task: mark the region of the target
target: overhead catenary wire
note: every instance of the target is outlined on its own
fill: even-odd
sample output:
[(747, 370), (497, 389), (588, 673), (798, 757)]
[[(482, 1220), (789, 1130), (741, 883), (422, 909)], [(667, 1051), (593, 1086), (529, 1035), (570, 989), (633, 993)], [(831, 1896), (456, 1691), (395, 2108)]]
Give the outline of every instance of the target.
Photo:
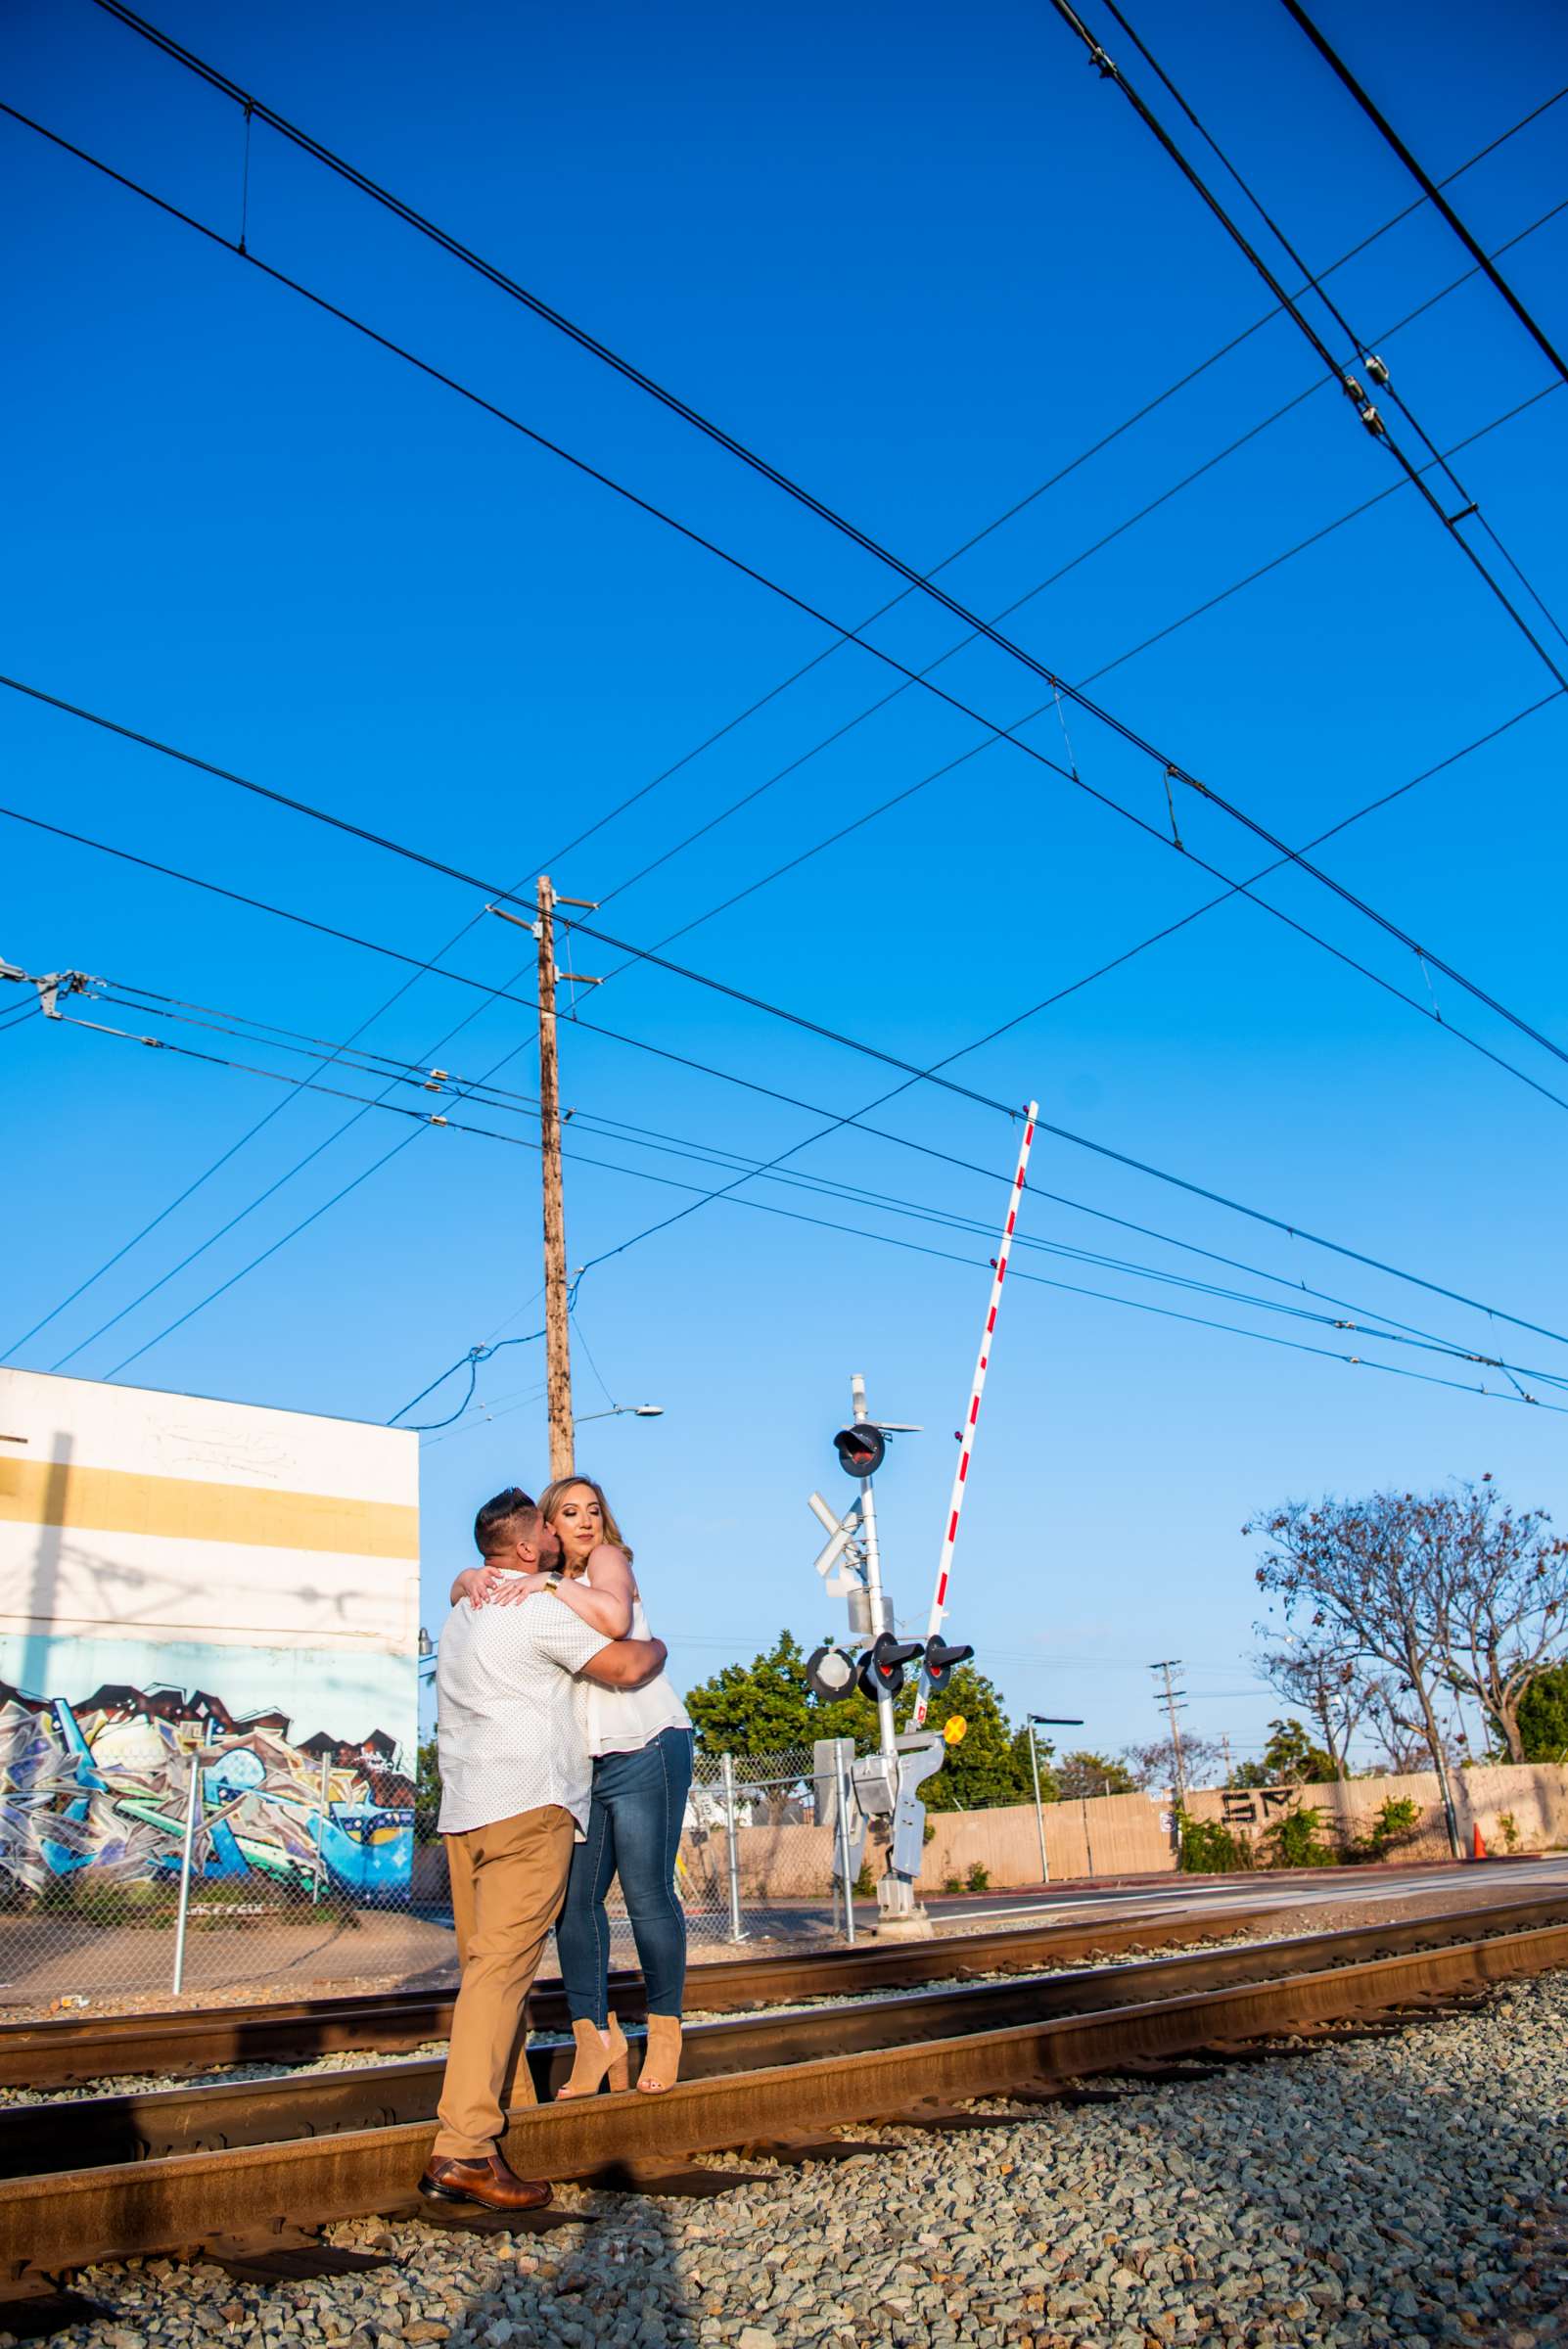
[[(1329, 1327), (1355, 1329), (1394, 1344), (1407, 1344), (1552, 1384), (1568, 1383), (1568, 1375), (1511, 1362), (1394, 1319), (1381, 1313), (1233, 1259), (1219, 1260), (1249, 1275), (1288, 1289), (1293, 1297), (1313, 1297), (1340, 1309), (1334, 1313), (1318, 1313), (1301, 1305), (1254, 1297), (1245, 1292), (1142, 1263), (1026, 1233), (1016, 1243), (1026, 1250), (1064, 1258)], [(977, 1219), (859, 1185), (800, 1174), (769, 1173), (762, 1164), (735, 1152), (576, 1110), (573, 1114), (573, 1131), (679, 1157), (696, 1158), (812, 1192), (986, 1238), (991, 1226)], [(440, 1086), (432, 1087), (425, 1068), (411, 1063), (394, 1075), (396, 1082), (425, 1090), (434, 1089), (515, 1114), (536, 1107), (532, 1099), (450, 1074)], [(68, 1015), (68, 1024), (163, 1049), (241, 1073), (291, 1084), (300, 1082), (285, 1073), (154, 1036), (134, 1035), (77, 1015)], [(413, 1110), (381, 1097), (373, 1101), (341, 1087), (306, 1080), (306, 1089), (370, 1107), (392, 1108), (395, 1114), (420, 1116), (435, 1127), (452, 1123), (440, 1112)], [(127, 997), (99, 992), (92, 999), (178, 1019), (183, 1014), (159, 1002), (140, 1006)], [(588, 1158), (583, 1162), (635, 1175), (642, 1171)], [(1183, 1249), (1191, 1245), (1155, 1231), (1147, 1235)], [(983, 1175), (991, 1172), (976, 1162), (965, 1170)], [(1065, 1200), (1064, 1204), (1084, 1212), (1083, 1203)], [(217, 1024), (205, 1018), (196, 1024), (209, 1028)], [(1051, 1201), (1057, 1196), (1047, 1191), (1037, 1195)], [(1346, 1320), (1346, 1313), (1362, 1317), (1357, 1321)]]
[[(1010, 617), (1035, 598), (1069, 576), (1076, 568), (1116, 541), (1326, 388), (1321, 377), (1314, 377), (1308, 386), (1106, 531), (992, 616), (994, 622)], [(682, 838), (615, 884), (600, 891), (599, 903), (609, 903), (713, 833), (820, 755), (833, 748), (910, 690), (909, 684), (900, 683), (827, 733), (760, 782), (739, 795)], [(1097, 666), (1079, 680), (1081, 684), (1093, 684), (1127, 663), (1268, 576), (1299, 555), (1321, 543), (1329, 534), (1369, 512), (1408, 484), (1403, 477), (1307, 535), (1224, 588), (1215, 592), (1141, 641)], [(1377, 339), (1384, 345), (1414, 320), (1468, 282), (1476, 273), (1472, 270), (1452, 282), (1380, 333)], [(1540, 392), (1455, 444), (1445, 455), (1450, 458), (1533, 406), (1545, 393)], [(1510, 245), (1538, 232), (1568, 209), (1568, 198), (1560, 199), (1508, 241)], [(935, 770), (929, 780), (935, 780), (968, 759), (996, 747), (996, 737), (991, 737)], [(959, 639), (933, 660), (921, 673), (930, 674), (977, 641), (972, 635)], [(713, 917), (703, 913), (658, 944), (667, 944)], [(1056, 696), (1030, 712), (1028, 720), (1014, 721), (1015, 728), (1055, 707)], [(715, 909), (720, 912), (749, 893), (742, 890)], [(715, 735), (697, 748), (704, 749), (721, 737)], [(807, 673), (803, 668), (789, 682)], [(742, 720), (730, 721), (731, 728)]]
[[(1295, 1220), (1275, 1216), (1065, 1128), (1041, 1120), (1041, 1128), (1059, 1139), (1270, 1228), (1294, 1240), (1321, 1248), (1377, 1271), (1558, 1343), (1568, 1344), (1565, 1334), (1460, 1292), (1314, 1232)], [(421, 969), (427, 967), (419, 958), (379, 942), (370, 941), (210, 881), (14, 809), (0, 806), (0, 814), (257, 910), (280, 914), (281, 918)], [(816, 1105), (736, 1072), (724, 1071), (642, 1038), (633, 1038), (600, 1024), (579, 1019), (578, 1025), (679, 1066), (699, 1070), (723, 1082), (821, 1116), (828, 1114)], [(537, 1002), (463, 973), (442, 969), (438, 975), (493, 999), (515, 1001), (536, 1012)], [(928, 1147), (894, 1132), (863, 1125), (867, 1109), (845, 1114), (837, 1124), (854, 1127), (902, 1146), (923, 1150)], [(1041, 1007), (1036, 1006), (945, 1056), (948, 1061), (963, 1057)], [(1461, 757), (1531, 713), (1522, 711), (1454, 757)], [(983, 1105), (1011, 1116), (1017, 1114), (1005, 1103), (977, 1095)]]
[[(1495, 1400), (1568, 1413), (1568, 1404), (1556, 1405), (1536, 1397), (1491, 1389), (1482, 1384), (1448, 1378), (1331, 1348), (1318, 1347), (1298, 1339), (1291, 1339), (1135, 1299), (1131, 1299), (1015, 1267), (1013, 1277), (1059, 1291), (1264, 1343), (1406, 1377)], [(705, 1205), (715, 1199), (728, 1199), (745, 1208), (943, 1261), (974, 1267), (981, 1262), (922, 1243), (761, 1201), (735, 1197), (733, 1185), (715, 1193), (699, 1191), (697, 1204)], [(412, 1131), (304, 1220), (295, 1230), (304, 1229), (378, 1170), (433, 1122), (451, 1130), (526, 1149), (538, 1147), (525, 1138), (446, 1117), (439, 1118), (378, 1101), (365, 1104), (417, 1120)], [(456, 1372), (468, 1367), (476, 1377), (479, 1363), (505, 1345), (531, 1343), (540, 1333), (531, 1333), (530, 1337), (471, 1349), (392, 1415), (398, 1420)], [(569, 1154), (576, 1160), (664, 1187), (688, 1191), (698, 1188), (679, 1179), (639, 1169), (626, 1169), (575, 1152)], [(112, 1379), (202, 1310), (200, 1304), (176, 1318), (166, 1329), (145, 1343), (108, 1374)], [(291, 1231), (230, 1276), (214, 1294), (223, 1294), (273, 1255), (294, 1235)], [(667, 1219), (597, 1260), (592, 1260), (575, 1275), (572, 1292), (574, 1303), (582, 1279), (599, 1260), (623, 1253), (639, 1239), (650, 1237), (675, 1219)], [(453, 1418), (460, 1417), (475, 1390), (472, 1375), (469, 1390)], [(423, 1432), (452, 1424), (449, 1419), (429, 1423)], [(109, 1035), (123, 1034), (123, 1040), (140, 1043), (142, 1038), (110, 1030)], [(94, 1026), (66, 1015), (69, 1025)], [(1390, 1333), (1371, 1331), (1370, 1338), (1388, 1337)]]
[[(1458, 514), (1451, 515), (1434, 498), (1432, 502), (1449, 532), (1495, 590), (1497, 585), (1484, 564), (1458, 533), (1458, 520), (1472, 515), (1558, 638), (1568, 644), (1568, 635), (1487, 516), (1480, 509), (1381, 362), (1370, 359), (1373, 343), (1388, 339), (1360, 337), (1334, 295), (1213, 134), (1127, 17), (1118, 0), (1100, 1), (1133, 45), (1331, 317), (1358, 363), (1365, 363), (1385, 400), (1399, 408), (1426, 450), (1437, 461), (1459, 500)], [(1364, 425), (1376, 418), (1375, 433), (1409, 476), (1412, 471), (1364, 390), (1360, 388), (1360, 411)], [(1331, 363), (1337, 388), (1349, 389), (1345, 367)], [(1300, 326), (1306, 323), (1293, 305), (1291, 314)], [(1527, 628), (1526, 637), (1539, 652), (1543, 650)], [(1504, 608), (1517, 620), (1511, 604), (1503, 597)], [(1481, 270), (1478, 259), (1471, 274)]]
[[(510, 274), (213, 66), (118, 0), (96, 0), (97, 5), (241, 109), (248, 126), (255, 118), (512, 299), (842, 535), (972, 625), (976, 621), (944, 588), (749, 444)], [(1311, 333), (1288, 294), (1250, 248), (1141, 99), (1128, 85), (1066, 0), (1051, 2), (1088, 47), (1096, 65), (1113, 77), (1266, 277), (1274, 299)], [(1561, 684), (1568, 683), (1495, 581), (1488, 582)], [(978, 622), (997, 647), (1043, 669), (1020, 647)], [(1122, 722), (1084, 700), (1081, 705), (1131, 740), (1137, 739)], [(1323, 360), (1338, 375), (1331, 355), (1323, 348)], [(1438, 192), (1427, 183), (1422, 187), (1429, 200)], [(1195, 782), (1182, 770), (1180, 780)]]
[[(466, 886), (492, 892), (497, 899), (527, 905), (513, 890), (301, 800), (23, 680), (0, 674), (0, 685), (274, 804)], [(657, 949), (637, 945), (578, 919), (573, 927), (617, 950), (824, 1036), (866, 1051), (870, 1048), (795, 1012), (664, 957)], [(1200, 855), (1190, 843), (1175, 843), (1161, 824), (1148, 819), (1023, 742), (1019, 733), (984, 720), (992, 735), (1024, 749), (1091, 799), (1127, 820), (1147, 837), (1225, 883), (1227, 893), (1251, 894), (1247, 883), (1235, 883), (1222, 868)], [(1568, 1052), (1458, 972), (1443, 957), (1401, 931), (1398, 936), (1422, 965), (1442, 972), (1559, 1058), (1568, 1061)], [(1430, 1016), (1415, 998), (1268, 899), (1251, 898), (1265, 912), (1367, 979), (1373, 985)], [(1279, 859), (1314, 871), (1304, 851), (1290, 847), (1261, 826), (1248, 825), (1278, 852)], [(1447, 1020), (1438, 1023), (1516, 1076), (1523, 1074)], [(909, 1070), (912, 1065), (886, 1054), (870, 1054)], [(951, 1086), (950, 1081), (935, 1077), (931, 1081), (968, 1095), (969, 1088)], [(1524, 1076), (1524, 1082), (1545, 1092), (1536, 1081)], [(1331, 883), (1337, 894), (1354, 896)], [(1049, 703), (1029, 715), (1039, 715)], [(1391, 929), (1382, 916), (1373, 917)], [(319, 925), (332, 935), (331, 925)]]
[(1050, 0), (1050, 5), (1084, 47), (1099, 76), (1114, 84), (1245, 258), (1258, 273), (1317, 354), (1328, 375), (1351, 399), (1362, 421), (1412, 483), (1445, 530), (1559, 686), (1568, 685), (1568, 677), (1545, 646), (1423, 478), (1423, 471), (1404, 450), (1363, 386), (1337, 360), (1309, 318), (1135, 86), (1107, 52), (1069, 0)]
[[(148, 190), (136, 190), (136, 193), (148, 193)], [(127, 183), (127, 187), (135, 184), (128, 181), (122, 181), (122, 183)], [(159, 202), (161, 206), (161, 201), (157, 198), (153, 198), (153, 202)], [(161, 207), (161, 209), (171, 209), (171, 207)], [(207, 233), (207, 235), (212, 235), (207, 230), (202, 230), (202, 233)], [(188, 223), (188, 225), (202, 225), (202, 223)], [(119, 174), (111, 174), (111, 176), (117, 176), (119, 179)], [(184, 216), (181, 212), (181, 218), (188, 218), (188, 216)], [(218, 240), (218, 242), (228, 242), (228, 240)], [(72, 153), (80, 153), (80, 151), (72, 151)], [(19, 119), (25, 119), (25, 117), (19, 117)], [(87, 160), (92, 160), (92, 158), (87, 158)], [(423, 364), (423, 362), (418, 362), (418, 364)]]
[[(939, 571), (944, 569), (1030, 505), (1047, 490), (1055, 485), (1128, 431), (1196, 379), (1211, 366), (1218, 363), (1251, 336), (1261, 330), (1277, 311), (1269, 311), (1255, 321), (1194, 368), (1188, 371), (1151, 400), (1145, 403), (1108, 433), (1101, 436), (1086, 448), (1023, 497), (1016, 501), (999, 516), (973, 534), (940, 564), (934, 568)], [(61, 1302), (47, 1318), (53, 1318), (87, 1288), (91, 1286), (163, 1221), (198, 1189), (254, 1138), (261, 1127), (267, 1124), (287, 1107), (286, 1102), (275, 1106), (273, 1110), (269, 1111), (257, 1127), (254, 1128), (246, 1134), (241, 1136), (235, 1145), (223, 1153), (171, 1202), (146, 1224), (98, 1267), (70, 1296)], [(667, 768), (649, 784), (642, 787), (610, 810), (608, 815), (576, 836), (573, 842), (567, 844), (568, 848), (576, 846), (601, 828), (604, 822), (608, 821), (646, 795), (648, 791), (677, 772), (702, 751), (711, 747), (734, 729), (734, 727), (765, 706), (787, 687), (797, 681), (842, 647), (846, 639), (842, 637), (796, 671), (779, 686), (772, 689), (747, 710), (709, 736), (705, 742)], [(1517, 135), (1561, 101), (1568, 91), (1559, 90), (1542, 101), (1539, 105), (1485, 144), (1448, 174), (1442, 184), (1446, 186), (1452, 184), (1509, 140)], [(1372, 231), (1334, 262), (1322, 274), (1327, 274), (1341, 266), (1390, 231), (1395, 226), (1420, 208), (1421, 200), (1417, 199)], [(881, 607), (879, 613), (872, 615), (871, 620), (880, 617), (881, 613), (889, 611), (912, 592), (913, 588), (903, 588), (888, 603)], [(404, 990), (400, 989), (378, 1011), (371, 1014), (365, 1026), (371, 1025), (384, 1013)], [(247, 110), (247, 139), (246, 152), (247, 169), (249, 165), (249, 137), (251, 115)], [(36, 1334), (35, 1330), (24, 1333), (20, 1343), (24, 1343), (27, 1337)], [(1517, 242), (1517, 238), (1508, 240), (1509, 244)], [(241, 244), (243, 248), (244, 237), (242, 228)], [(1444, 297), (1440, 295), (1430, 299), (1436, 299)], [(869, 620), (861, 625), (871, 624)], [(460, 931), (456, 937), (461, 937), (464, 933)], [(444, 952), (448, 948), (442, 948), (438, 952)], [(456, 941), (448, 941), (448, 946)], [(687, 928), (696, 926), (688, 923)], [(1475, 273), (1467, 271), (1466, 276)], [(675, 937), (684, 933), (676, 932)], [(1532, 233), (1528, 230), (1520, 234)], [(1507, 250), (1506, 246), (1498, 250)], [(567, 852), (561, 850), (558, 854)], [(1445, 293), (1453, 289), (1444, 289)]]
[(1568, 382), (1568, 362), (1513, 289), (1489, 260), (1467, 227), (1441, 191), (1444, 183), (1433, 180), (1299, 0), (1282, 0), (1282, 4), (1411, 175), (1425, 198), (1453, 231), (1560, 377)]
[[(343, 308), (259, 258), (253, 248), (239, 257), (490, 415), (796, 609), (865, 651), (958, 714), (1013, 744), (1023, 755), (1129, 818), (1168, 846), (1166, 834), (1140, 820), (1067, 767), (745, 560)], [(1193, 790), (1410, 951), (1565, 1062), (1568, 1051), (1332, 876), (1120, 718), (895, 556), (867, 538), (866, 545), (988, 640), (1041, 677), (1053, 690), (1104, 723), (1121, 741), (1158, 764), (1163, 776)], [(8, 104), (0, 101), (0, 112), (230, 253), (240, 252), (232, 240)], [(364, 840), (463, 879), (441, 861), (261, 786), (246, 785), (273, 801), (331, 823)]]
[[(1283, 313), (1275, 303), (1078, 452), (931, 568), (936, 576), (1043, 497), (1230, 356)], [(648, 780), (541, 861), (541, 869), (551, 869), (571, 853), (844, 649), (852, 639), (841, 636)], [(1440, 186), (1452, 185), (1568, 98), (1565, 84), (1481, 146), (1444, 177)], [(1419, 196), (1353, 245), (1317, 273), (1328, 279), (1424, 207)], [(1438, 292), (1379, 338), (1385, 341), (1478, 274), (1472, 268)], [(915, 590), (904, 586), (857, 625), (862, 632), (905, 601)], [(1493, 251), (1495, 257), (1537, 230), (1561, 207), (1557, 207)], [(1322, 389), (1320, 377), (1289, 406)]]

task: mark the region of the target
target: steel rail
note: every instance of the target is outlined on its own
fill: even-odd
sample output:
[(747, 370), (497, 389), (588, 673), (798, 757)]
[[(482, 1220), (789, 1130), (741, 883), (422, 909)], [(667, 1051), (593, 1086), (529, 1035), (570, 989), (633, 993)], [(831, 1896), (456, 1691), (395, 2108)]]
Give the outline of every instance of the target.
[[(1408, 1954), (1452, 1943), (1456, 1919), (1450, 1915), (1157, 1958), (1107, 1968), (955, 1986), (951, 1984), (790, 2011), (764, 2010), (734, 2018), (687, 2025), (682, 2066), (686, 2079), (715, 2078), (894, 2046), (916, 2047), (938, 2039), (1253, 1981), (1277, 1980), (1308, 1968), (1360, 1963), (1395, 1950)], [(0, 2179), (417, 2122), (436, 2116), (443, 2059), (428, 2057), (339, 2071), (125, 2093), (0, 2108)], [(1471, 1912), (1483, 1933), (1568, 1923), (1568, 1895)], [(524, 2100), (551, 2100), (570, 2069), (573, 2048), (563, 2043), (530, 2050), (530, 2079), (513, 2089)]]
[[(1472, 1937), (1383, 1958), (958, 2036), (693, 2081), (652, 2098), (635, 2092), (514, 2110), (504, 2150), (522, 2175), (638, 2182), (638, 2165), (688, 2165), (694, 2155), (821, 2133), (848, 2122), (920, 2122), (921, 2099), (958, 2100), (1053, 2091), (1084, 2076), (1235, 2041), (1277, 2036), (1568, 1965), (1568, 1922), (1488, 1934), (1473, 1913), (1462, 1921)], [(50, 2278), (96, 2260), (249, 2239), (357, 2216), (416, 2210), (415, 2185), (434, 2139), (430, 2123), (418, 2123), (17, 2180), (0, 2202), (0, 2280)]]
[[(216, 2008), (0, 2024), (0, 2085), (19, 2088), (73, 2085), (117, 2072), (176, 2072), (243, 2062), (299, 2060), (319, 2054), (376, 2049), (396, 2053), (447, 2035), (454, 1992), (445, 1988)], [(714, 2012), (928, 1981), (1009, 1965), (1058, 1962), (1258, 1929), (1287, 1912), (1260, 1906), (1170, 1918), (1148, 1915), (1098, 1922), (1039, 1923), (921, 1943), (822, 1950), (697, 1962), (688, 1969), (687, 2002), (692, 2010)], [(560, 1982), (546, 1979), (534, 1985), (529, 2018), (535, 2031), (571, 2027)], [(641, 1974), (627, 1970), (611, 1975), (612, 2004), (623, 2022), (643, 2020), (645, 2005)]]

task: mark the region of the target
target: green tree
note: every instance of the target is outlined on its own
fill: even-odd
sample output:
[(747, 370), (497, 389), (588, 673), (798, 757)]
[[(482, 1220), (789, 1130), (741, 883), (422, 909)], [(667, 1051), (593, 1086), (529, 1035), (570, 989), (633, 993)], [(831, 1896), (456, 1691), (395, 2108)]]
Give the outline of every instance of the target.
[(1063, 1800), (1093, 1799), (1106, 1794), (1125, 1794), (1138, 1791), (1137, 1781), (1124, 1761), (1084, 1748), (1065, 1754), (1055, 1767)]
[(1229, 1783), (1237, 1787), (1276, 1787), (1281, 1785), (1327, 1782), (1337, 1777), (1334, 1758), (1324, 1749), (1314, 1744), (1301, 1721), (1294, 1717), (1269, 1722), (1270, 1734), (1260, 1759), (1243, 1765), (1233, 1773)]
[(417, 1750), (415, 1806), (415, 1838), (417, 1842), (434, 1841), (437, 1832), (436, 1821), (438, 1814), (441, 1792), (437, 1736), (433, 1733), (430, 1739), (419, 1743)]
[[(1568, 1661), (1550, 1666), (1535, 1679), (1518, 1702), (1517, 1723), (1525, 1761), (1560, 1763), (1568, 1759)], [(1499, 1728), (1499, 1740), (1506, 1754), (1506, 1744)]]
[(771, 1752), (809, 1744), (815, 1735), (845, 1733), (812, 1727), (810, 1718), (811, 1698), (805, 1675), (805, 1653), (789, 1631), (782, 1631), (771, 1649), (755, 1657), (751, 1665), (729, 1665), (689, 1692), (686, 1701), (700, 1750), (710, 1754)]

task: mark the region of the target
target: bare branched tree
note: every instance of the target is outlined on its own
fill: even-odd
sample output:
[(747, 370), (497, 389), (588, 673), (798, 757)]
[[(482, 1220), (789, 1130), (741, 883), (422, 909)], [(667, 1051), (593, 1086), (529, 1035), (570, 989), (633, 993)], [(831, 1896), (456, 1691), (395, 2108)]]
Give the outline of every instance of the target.
[(1397, 1697), (1407, 1697), (1427, 1743), (1440, 1783), (1451, 1849), (1457, 1859), (1460, 1847), (1439, 1710), (1449, 1674), (1450, 1618), (1445, 1594), (1453, 1571), (1456, 1496), (1379, 1493), (1360, 1501), (1287, 1502), (1242, 1529), (1264, 1535), (1268, 1545), (1256, 1574), (1260, 1588), (1281, 1598), (1287, 1618), (1304, 1618), (1303, 1631), (1342, 1645), (1356, 1657), (1394, 1676)]
[(1349, 1745), (1367, 1709), (1366, 1676), (1352, 1647), (1326, 1631), (1299, 1636), (1291, 1635), (1288, 1643), (1254, 1656), (1253, 1667), (1286, 1700), (1301, 1707), (1311, 1717), (1341, 1779), (1349, 1775)]
[(1488, 1475), (1452, 1497), (1445, 1523), (1441, 1580), (1433, 1595), (1439, 1604), (1452, 1683), (1457, 1694), (1472, 1696), (1490, 1718), (1512, 1762), (1525, 1760), (1517, 1707), (1532, 1682), (1561, 1657), (1568, 1624), (1568, 1542), (1548, 1534), (1549, 1517), (1544, 1510), (1511, 1511)]
[[(1364, 1674), (1360, 1683), (1363, 1719), (1369, 1733), (1375, 1740), (1389, 1771), (1395, 1774), (1422, 1773), (1435, 1766), (1425, 1727), (1415, 1710), (1412, 1695), (1392, 1672)], [(1445, 1758), (1453, 1758), (1453, 1739), (1445, 1736)]]
[[(1129, 1771), (1139, 1789), (1176, 1785), (1178, 1775), (1174, 1741), (1169, 1737), (1145, 1744), (1129, 1746), (1123, 1749)], [(1224, 1770), (1224, 1752), (1220, 1740), (1183, 1735), (1180, 1741), (1181, 1770), (1179, 1773), (1188, 1788), (1214, 1784)]]

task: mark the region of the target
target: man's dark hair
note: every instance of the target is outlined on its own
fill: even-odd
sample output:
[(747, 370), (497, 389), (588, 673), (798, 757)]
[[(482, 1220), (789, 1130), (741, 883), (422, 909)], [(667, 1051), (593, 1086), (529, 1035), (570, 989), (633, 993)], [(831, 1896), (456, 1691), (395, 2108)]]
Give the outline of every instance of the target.
[(507, 1549), (528, 1531), (530, 1521), (537, 1522), (537, 1504), (526, 1491), (514, 1486), (503, 1490), (484, 1502), (476, 1515), (474, 1533), (477, 1547), (484, 1557), (496, 1555)]

